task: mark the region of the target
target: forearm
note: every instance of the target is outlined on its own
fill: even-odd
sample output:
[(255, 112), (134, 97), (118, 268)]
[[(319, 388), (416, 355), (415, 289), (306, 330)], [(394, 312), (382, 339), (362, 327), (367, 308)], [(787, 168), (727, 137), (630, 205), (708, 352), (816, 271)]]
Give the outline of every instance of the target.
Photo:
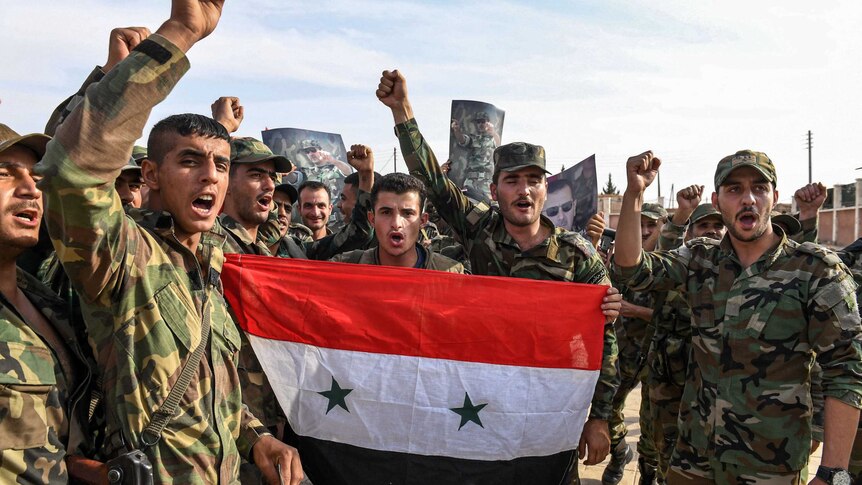
[(642, 247), (640, 229), (640, 209), (643, 202), (643, 192), (626, 190), (623, 197), (617, 231), (615, 240), (614, 259), (615, 264), (621, 267), (633, 267), (637, 265), (640, 259)]
[(271, 436), (265, 426), (255, 417), (251, 413), (245, 405), (242, 405), (239, 435), (237, 442), (237, 448), (239, 453), (249, 461), (252, 457), (252, 449), (257, 442), (264, 436)]
[(684, 242), (684, 235), (687, 228), (684, 224), (680, 225), (672, 221), (667, 221), (662, 227), (657, 245), (657, 250), (672, 250), (681, 246)]
[(406, 122), (414, 118), (412, 106), (408, 100), (405, 100), (401, 105), (395, 106), (391, 108), (395, 125), (398, 125)]
[(859, 410), (835, 398), (827, 397), (825, 401), (824, 412), (824, 444), (821, 462), (822, 466), (834, 468), (848, 468), (850, 456), (857, 430), (857, 424), (859, 420)]
[(647, 321), (652, 321), (653, 313), (653, 309), (636, 305), (631, 305), (631, 317)]
[(602, 366), (598, 380), (596, 384), (589, 414), (589, 419), (595, 419), (608, 420), (612, 413), (612, 404), (613, 398), (620, 384), (620, 379), (617, 370), (618, 348), (613, 323), (606, 323), (604, 327), (604, 336)]

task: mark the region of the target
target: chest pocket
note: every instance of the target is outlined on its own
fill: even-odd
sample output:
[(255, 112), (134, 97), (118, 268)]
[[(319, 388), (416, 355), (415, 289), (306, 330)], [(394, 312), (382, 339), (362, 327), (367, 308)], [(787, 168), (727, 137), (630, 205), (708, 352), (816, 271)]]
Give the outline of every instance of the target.
[(195, 344), (199, 341), (201, 323), (197, 313), (186, 300), (173, 281), (157, 293), (154, 298), (162, 320), (182, 345), (185, 350), (190, 351), (194, 349), (191, 331), (195, 336), (194, 340)]
[(804, 318), (800, 319), (805, 309), (799, 292), (798, 285), (793, 282), (787, 283), (777, 282), (756, 287), (745, 289), (739, 294), (728, 300), (725, 319), (738, 322), (727, 330), (731, 337), (754, 338), (769, 341), (785, 341), (796, 338), (800, 329), (798, 325), (792, 325), (792, 322), (808, 321)]
[[(49, 400), (51, 393), (56, 393), (55, 386), (49, 385), (0, 384), (0, 450), (5, 449), (20, 450), (44, 446), (47, 444), (49, 427), (55, 424), (59, 421), (60, 416), (55, 416), (52, 420), (52, 414), (63, 413), (59, 407), (49, 408)], [(59, 398), (55, 394), (54, 401)]]

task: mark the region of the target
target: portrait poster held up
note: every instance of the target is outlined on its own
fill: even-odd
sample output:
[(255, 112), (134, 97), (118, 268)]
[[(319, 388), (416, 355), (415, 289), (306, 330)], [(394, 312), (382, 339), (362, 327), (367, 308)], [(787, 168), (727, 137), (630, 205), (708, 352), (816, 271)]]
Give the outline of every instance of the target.
[(275, 154), (284, 156), (293, 162), (297, 169), (285, 181), (298, 188), (305, 180), (313, 180), (322, 182), (329, 188), (331, 197), (335, 199), (340, 193), (343, 186), (343, 179), (354, 171), (347, 161), (347, 151), (340, 134), (329, 133), (295, 128), (279, 128), (262, 131), (262, 140)]
[(576, 232), (583, 232), (592, 216), (597, 213), (597, 183), (595, 155), (592, 155), (572, 167), (552, 176), (548, 177), (548, 194), (546, 203), (543, 210), (543, 214), (550, 218), (556, 226)]
[(490, 201), (490, 186), (493, 169), (493, 150), (501, 144), (505, 112), (491, 104), (477, 101), (463, 100), (452, 100), (449, 154), (450, 165), (449, 178), (459, 187), (467, 191), (467, 195), (473, 199)]

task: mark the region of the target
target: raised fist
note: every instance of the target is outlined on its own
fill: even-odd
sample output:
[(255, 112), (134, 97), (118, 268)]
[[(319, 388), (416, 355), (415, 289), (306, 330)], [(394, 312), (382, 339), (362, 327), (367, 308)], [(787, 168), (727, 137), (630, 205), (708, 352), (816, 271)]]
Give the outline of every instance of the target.
[(172, 0), (170, 19), (164, 22), (157, 32), (167, 38), (184, 52), (188, 51), (195, 43), (209, 35), (217, 27), (225, 0)]
[(699, 205), (702, 199), (702, 194), (704, 189), (704, 185), (691, 185), (677, 192), (676, 197), (679, 210), (683, 210), (691, 212)]
[(407, 99), (407, 88), (405, 79), (397, 69), (393, 71), (383, 71), (376, 93), (377, 98), (385, 105), (391, 108), (397, 108), (402, 106)]
[(599, 211), (598, 213), (593, 215), (588, 222), (586, 229), (586, 232), (594, 247), (598, 247), (599, 242), (606, 226), (603, 212)]
[(347, 154), (347, 158), (350, 165), (359, 172), (373, 172), (374, 168), (374, 157), (371, 148), (367, 146), (359, 144), (356, 144), (351, 146), (351, 147)]
[(460, 124), (456, 119), (452, 119), (451, 123), (451, 127), (452, 131), (456, 132), (460, 132), (461, 130)]
[(628, 183), (627, 190), (643, 192), (653, 181), (657, 175), (661, 162), (659, 158), (655, 157), (651, 151), (647, 151), (638, 155), (631, 157), (627, 160), (626, 167), (627, 179)]
[(125, 59), (134, 48), (144, 40), (149, 37), (151, 33), (149, 29), (145, 27), (128, 27), (124, 28), (116, 28), (111, 31), (109, 41), (109, 50), (107, 60), (101, 70), (106, 74), (115, 66), (120, 62)]
[(212, 117), (226, 128), (229, 133), (235, 133), (239, 128), (244, 118), (244, 108), (237, 97), (219, 97), (211, 106)]
[(828, 194), (826, 187), (822, 183), (818, 182), (805, 185), (796, 191), (794, 195), (800, 214), (800, 220), (810, 219), (808, 218), (816, 217), (819, 210), (824, 204)]

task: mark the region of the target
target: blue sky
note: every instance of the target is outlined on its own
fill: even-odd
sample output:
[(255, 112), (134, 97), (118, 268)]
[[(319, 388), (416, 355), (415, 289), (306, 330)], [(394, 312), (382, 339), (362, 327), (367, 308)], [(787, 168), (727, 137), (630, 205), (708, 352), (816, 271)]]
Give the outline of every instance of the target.
[[(618, 185), (623, 185), (625, 158), (651, 148), (663, 159), (662, 194), (696, 182), (710, 187), (716, 161), (744, 147), (765, 151), (778, 166), (780, 198), (786, 201), (808, 179), (804, 132), (814, 130), (814, 178), (828, 184), (853, 182), (859, 166), (862, 69), (857, 53), (861, 40), (862, 5), (857, 2), (644, 1), (530, 2), (428, 2), (228, 0), (220, 27), (189, 53), (193, 68), (165, 103), (155, 108), (151, 123), (174, 112), (208, 112), (211, 101), (222, 95), (239, 96), (246, 108), (246, 120), (239, 134), (258, 136), (263, 127), (294, 127), (341, 133), (346, 143), (369, 143), (378, 154), (378, 166), (388, 173), (394, 140), (390, 114), (373, 96), (380, 70), (397, 67), (406, 75), (418, 121), (433, 148), (445, 159), (451, 99), (474, 99), (492, 103), (507, 111), (503, 142), (526, 141), (544, 145), (552, 171), (596, 153), (600, 185), (610, 172)], [(108, 32), (116, 26), (143, 25), (155, 30), (170, 10), (168, 0), (140, 2), (99, 0), (6, 2), (0, 20), (0, 54), (6, 63), (0, 73), (0, 120), (21, 132), (40, 131), (53, 107), (76, 89), (93, 65), (105, 62)], [(652, 186), (646, 197), (658, 195)]]

